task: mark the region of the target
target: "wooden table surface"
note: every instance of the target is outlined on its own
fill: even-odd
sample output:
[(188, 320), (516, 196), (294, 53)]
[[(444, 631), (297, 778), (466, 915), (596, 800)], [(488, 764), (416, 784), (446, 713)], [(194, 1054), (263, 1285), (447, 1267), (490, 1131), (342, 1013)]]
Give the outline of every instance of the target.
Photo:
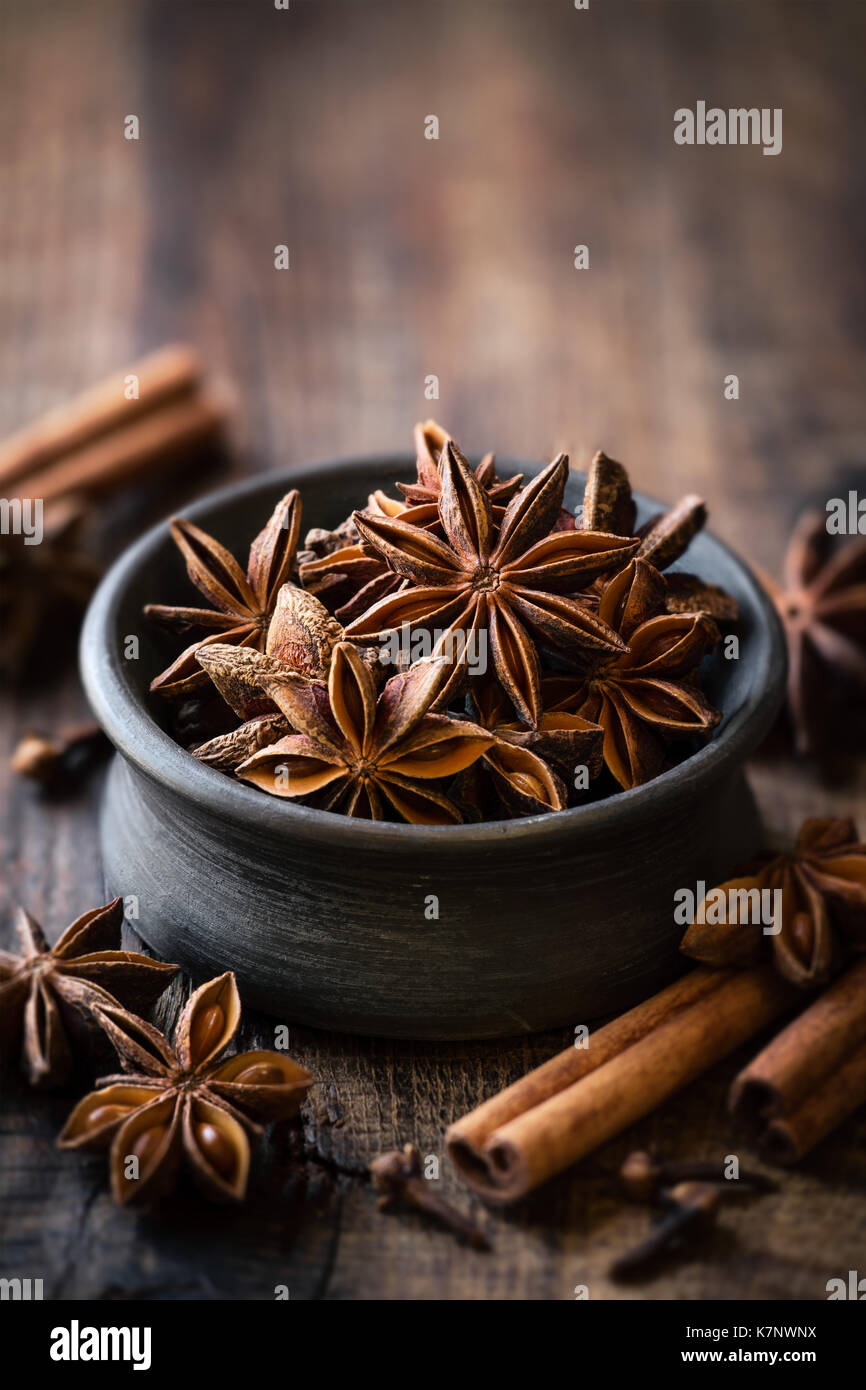
[[(799, 509), (863, 484), (866, 267), (854, 233), (863, 226), (866, 6), (859, 2), (596, 0), (582, 13), (563, 0), (470, 0), (418, 5), (295, 0), (287, 12), (263, 3), (0, 3), (0, 430), (3, 434), (163, 340), (191, 340), (236, 392), (240, 416), (236, 473), (408, 445), (414, 420), (434, 413), (471, 449), (547, 458), (562, 446), (579, 466), (600, 446), (627, 463), (639, 488), (670, 500), (690, 489), (707, 496), (716, 533), (772, 571)], [(319, 1081), (299, 1124), (274, 1133), (256, 1164), (250, 1203), (234, 1212), (179, 1198), (151, 1216), (117, 1211), (107, 1194), (103, 1160), (59, 1153), (52, 1145), (75, 1092), (35, 1098), (5, 1081), (0, 1139), (0, 1274), (45, 1279), (45, 1298), (270, 1299), (277, 1284), (299, 1299), (570, 1299), (580, 1283), (596, 1298), (823, 1298), (826, 1279), (862, 1267), (866, 1229), (866, 1116), (847, 1123), (769, 1197), (725, 1207), (716, 1236), (644, 1287), (619, 1289), (605, 1275), (611, 1258), (643, 1235), (648, 1217), (618, 1196), (615, 1171), (628, 1150), (654, 1142), (674, 1156), (738, 1153), (724, 1110), (725, 1087), (748, 1048), (511, 1212), (483, 1214), (494, 1251), (474, 1253), (414, 1216), (381, 1216), (365, 1175), (369, 1158), (408, 1139), (440, 1157), (448, 1122), (567, 1043), (567, 1032), (499, 1043), (437, 1046), (356, 1039), (293, 1028), (293, 1050)], [(85, 712), (74, 669), (52, 663), (47, 681), (2, 697), (2, 931), (20, 901), (56, 936), (78, 913), (104, 900), (97, 834), (98, 777), (74, 797), (51, 801), (7, 776), (8, 753), (25, 727), (54, 727)], [(805, 814), (865, 814), (864, 762), (796, 763), (782, 747), (750, 769), (772, 842), (784, 841)], [(697, 103), (784, 108), (784, 151), (674, 146), (673, 110)], [(209, 477), (141, 489), (105, 514), (104, 559)], [(442, 1189), (473, 1208), (444, 1160)], [(289, 245), (290, 270), (274, 270), (274, 246)], [(724, 399), (726, 374), (740, 376), (740, 400)], [(139, 115), (140, 140), (123, 139), (126, 115)], [(574, 270), (574, 245), (589, 246), (589, 270)], [(439, 116), (439, 141), (423, 138), (427, 115)], [(428, 375), (439, 377), (439, 400), (424, 399)]]

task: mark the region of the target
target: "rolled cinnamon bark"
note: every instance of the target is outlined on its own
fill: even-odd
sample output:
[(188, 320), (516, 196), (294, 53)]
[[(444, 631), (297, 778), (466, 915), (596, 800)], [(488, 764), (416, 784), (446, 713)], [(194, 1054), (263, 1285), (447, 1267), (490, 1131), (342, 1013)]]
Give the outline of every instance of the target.
[(40, 498), (47, 503), (59, 498), (72, 495), (91, 498), (120, 487), (185, 455), (217, 435), (225, 423), (226, 414), (221, 402), (201, 396), (180, 399), (142, 416), (89, 445), (63, 457), (26, 478), (27, 495)]
[(774, 1116), (792, 1114), (815, 1089), (837, 1073), (839, 1068), (866, 1037), (866, 961), (866, 956), (858, 961), (776, 1037), (733, 1081), (729, 1096), (729, 1109), (738, 1120), (754, 1130)]
[(489, 1135), (512, 1119), (534, 1108), (608, 1061), (661, 1023), (720, 985), (725, 973), (698, 966), (668, 987), (591, 1034), (584, 1049), (572, 1045), (482, 1104), (449, 1129), (447, 1139), (480, 1149)]
[(515, 1201), (619, 1132), (792, 1006), (799, 993), (766, 965), (742, 973), (701, 968), (591, 1036), (587, 1050), (572, 1049), (556, 1058), (450, 1127), (446, 1137), (449, 1154), (464, 1180), (487, 1200), (502, 1204)]
[(866, 1102), (866, 1042), (862, 1042), (840, 1069), (827, 1075), (817, 1087), (790, 1113), (779, 1115), (770, 1122), (761, 1139), (760, 1152), (769, 1161), (788, 1165), (796, 1162)]
[[(0, 445), (0, 489), (7, 490), (11, 484), (22, 482), (58, 459), (88, 446), (114, 431), (125, 428), (152, 411), (196, 390), (202, 377), (202, 364), (197, 353), (183, 345), (171, 345), (155, 352), (47, 414)], [(126, 377), (131, 374), (138, 376), (138, 396), (128, 400), (125, 394)], [(27, 486), (28, 495), (45, 496)]]

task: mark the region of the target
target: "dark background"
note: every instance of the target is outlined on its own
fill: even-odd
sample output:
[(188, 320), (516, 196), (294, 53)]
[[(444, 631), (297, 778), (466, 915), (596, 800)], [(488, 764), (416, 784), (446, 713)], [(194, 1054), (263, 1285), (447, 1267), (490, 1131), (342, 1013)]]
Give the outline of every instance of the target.
[[(798, 511), (862, 483), (866, 439), (863, 257), (866, 4), (801, 0), (595, 0), (581, 13), (567, 0), (471, 0), (401, 4), (293, 0), (288, 13), (255, 3), (0, 3), (0, 431), (5, 433), (165, 339), (193, 341), (236, 398), (234, 473), (359, 452), (409, 448), (414, 421), (433, 413), (468, 449), (548, 459), (560, 447), (581, 467), (599, 446), (626, 463), (638, 488), (669, 501), (692, 489), (708, 498), (713, 529), (754, 562), (776, 571)], [(437, 1047), (368, 1042), (293, 1030), (296, 1054), (320, 1079), (299, 1127), (274, 1136), (245, 1211), (228, 1213), (180, 1199), (152, 1218), (117, 1212), (106, 1193), (103, 1161), (56, 1153), (52, 1144), (75, 1093), (35, 1100), (6, 1084), (0, 1136), (0, 1274), (45, 1278), (46, 1297), (269, 1298), (280, 1283), (296, 1298), (558, 1298), (587, 1282), (593, 1297), (823, 1298), (826, 1279), (861, 1265), (866, 1229), (866, 1121), (852, 1121), (785, 1180), (782, 1194), (728, 1209), (707, 1245), (640, 1291), (619, 1291), (604, 1275), (611, 1257), (643, 1234), (647, 1214), (620, 1201), (613, 1178), (623, 1154), (652, 1140), (678, 1156), (735, 1152), (723, 1097), (739, 1055), (510, 1214), (487, 1217), (496, 1252), (472, 1253), (415, 1217), (380, 1217), (364, 1176), (370, 1156), (407, 1138), (440, 1155), (446, 1123), (567, 1041), (564, 1034), (500, 1044)], [(20, 900), (52, 937), (102, 897), (94, 781), (75, 800), (48, 801), (3, 774), (1, 926)], [(863, 763), (837, 770), (767, 756), (751, 770), (772, 841), (782, 841), (806, 814), (856, 814), (864, 805)], [(675, 147), (672, 112), (702, 99), (710, 105), (784, 108), (784, 149)], [(3, 763), (25, 727), (53, 727), (85, 710), (74, 674), (58, 662), (46, 683), (2, 700)], [(103, 513), (106, 559), (146, 522), (212, 481), (201, 474), (140, 490)], [(290, 246), (291, 271), (273, 270), (275, 244)], [(726, 374), (740, 375), (740, 401), (723, 399)], [(575, 244), (589, 244), (590, 270), (573, 269)], [(123, 118), (139, 115), (141, 140), (123, 139)], [(440, 400), (424, 400), (424, 378), (439, 376)], [(440, 140), (424, 140), (426, 115), (439, 116)], [(445, 1164), (443, 1187), (468, 1205)]]

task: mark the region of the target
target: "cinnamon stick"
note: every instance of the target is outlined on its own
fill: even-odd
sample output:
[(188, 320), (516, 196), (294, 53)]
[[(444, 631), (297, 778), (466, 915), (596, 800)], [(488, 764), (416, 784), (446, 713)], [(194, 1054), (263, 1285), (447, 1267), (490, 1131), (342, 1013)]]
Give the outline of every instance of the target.
[(866, 1102), (866, 1043), (862, 1043), (838, 1070), (832, 1073), (791, 1113), (773, 1118), (762, 1136), (761, 1153), (769, 1161), (789, 1165), (795, 1163)]
[(848, 970), (807, 1009), (791, 1022), (733, 1081), (729, 1096), (729, 1109), (738, 1120), (752, 1127), (769, 1117), (792, 1111), (829, 1075), (836, 1072), (841, 1064), (866, 1037), (866, 960), (865, 956)]
[[(464, 1179), (487, 1200), (503, 1204), (515, 1201), (644, 1115), (792, 1006), (799, 993), (768, 965), (742, 972), (718, 971), (701, 968), (592, 1035), (587, 1049), (569, 1049), (577, 1055), (569, 1064), (563, 1054), (452, 1126), (446, 1136), (449, 1154)], [(563, 1086), (550, 1093), (558, 1079)]]
[(94, 497), (130, 482), (145, 473), (167, 464), (202, 445), (217, 434), (224, 424), (225, 413), (221, 403), (208, 397), (196, 396), (177, 401), (138, 417), (135, 421), (52, 463), (28, 477), (26, 481), (27, 494), (47, 502), (70, 495)]
[(701, 967), (692, 970), (669, 986), (591, 1034), (586, 1048), (572, 1045), (482, 1104), (452, 1127), (448, 1133), (465, 1145), (481, 1148), (490, 1133), (557, 1094), (637, 1041), (651, 1030), (720, 985), (722, 977), (719, 971)]
[(790, 1023), (733, 1081), (728, 1106), (737, 1119), (758, 1133), (760, 1150), (769, 1158), (784, 1163), (794, 1163), (866, 1100), (866, 956), (852, 966), (806, 1010)]
[[(158, 350), (42, 417), (0, 445), (0, 487), (3, 491), (33, 475), (61, 457), (90, 446), (97, 440), (129, 425), (158, 408), (191, 394), (198, 388), (202, 377), (202, 364), (197, 354), (187, 346), (173, 345)], [(130, 399), (125, 395), (126, 377), (131, 374), (138, 376), (138, 397)], [(45, 495), (27, 487), (30, 495)]]

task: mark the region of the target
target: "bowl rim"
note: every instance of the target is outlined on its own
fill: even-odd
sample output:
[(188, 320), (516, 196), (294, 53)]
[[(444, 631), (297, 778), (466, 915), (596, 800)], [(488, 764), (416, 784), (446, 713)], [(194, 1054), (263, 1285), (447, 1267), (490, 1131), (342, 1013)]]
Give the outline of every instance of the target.
[[(428, 848), (471, 853), (506, 840), (549, 845), (558, 838), (626, 831), (642, 822), (647, 814), (663, 815), (686, 803), (739, 766), (770, 729), (781, 702), (786, 678), (786, 653), (781, 625), (772, 603), (751, 568), (728, 545), (706, 530), (700, 534), (737, 566), (756, 618), (756, 641), (751, 686), (746, 699), (710, 741), (686, 759), (642, 786), (620, 791), (601, 801), (538, 816), (430, 827), (399, 823), (362, 821), (267, 795), (197, 761), (161, 728), (125, 676), (126, 663), (111, 636), (130, 579), (167, 536), (171, 516), (178, 515), (200, 524), (212, 509), (259, 491), (273, 493), (302, 487), (313, 477), (350, 475), (377, 467), (383, 471), (412, 468), (415, 462), (405, 453), (378, 453), (302, 464), (287, 471), (265, 471), (208, 493), (155, 524), (117, 558), (103, 577), (87, 609), (80, 640), (80, 673), (91, 709), (121, 757), (154, 783), (220, 820), (265, 833), (344, 849), (368, 847), (417, 854)], [(504, 468), (533, 473), (545, 465), (503, 457), (496, 460)], [(636, 499), (663, 510), (666, 505), (636, 491)], [(585, 482), (586, 474), (573, 468), (572, 478)]]

